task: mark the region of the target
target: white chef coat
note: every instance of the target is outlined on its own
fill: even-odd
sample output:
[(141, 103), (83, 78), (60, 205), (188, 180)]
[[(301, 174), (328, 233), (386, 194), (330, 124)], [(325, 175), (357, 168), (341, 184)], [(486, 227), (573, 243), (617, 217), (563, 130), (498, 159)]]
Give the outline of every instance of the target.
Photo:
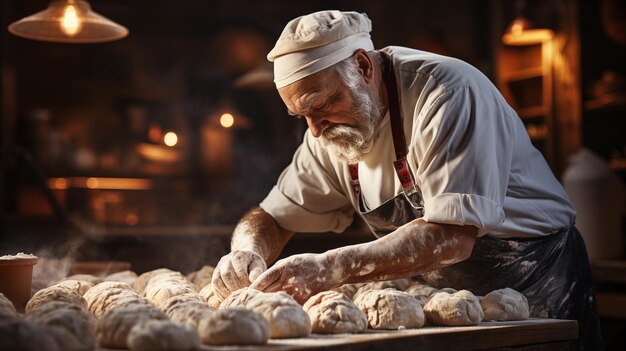
[[(388, 47), (382, 50), (391, 55), (397, 79), (405, 134), (408, 147), (407, 159), (424, 199), (424, 220), (430, 222), (477, 226), (480, 235), (487, 234), (502, 238), (542, 236), (574, 224), (575, 211), (562, 186), (557, 180), (541, 154), (532, 144), (522, 122), (488, 78), (469, 64), (453, 58), (401, 47)], [(259, 206), (267, 212), (285, 229), (297, 232), (343, 232), (350, 224), (359, 203), (351, 186), (348, 165), (334, 156), (307, 129), (303, 142), (294, 155), (292, 163), (282, 172), (277, 183)], [(395, 158), (388, 113), (381, 124), (372, 149), (359, 164), (359, 176), (363, 198), (368, 208), (374, 209), (403, 190), (392, 165)]]

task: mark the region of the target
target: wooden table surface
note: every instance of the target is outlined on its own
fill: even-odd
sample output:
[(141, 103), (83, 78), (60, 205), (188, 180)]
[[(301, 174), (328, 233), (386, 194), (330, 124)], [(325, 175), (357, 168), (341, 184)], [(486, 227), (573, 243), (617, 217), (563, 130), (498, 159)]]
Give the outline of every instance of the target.
[[(480, 350), (484, 349), (529, 350), (567, 350), (568, 342), (577, 338), (577, 322), (570, 320), (540, 319), (530, 319), (525, 321), (505, 322), (484, 322), (477, 326), (463, 327), (430, 327), (393, 331), (377, 331), (371, 330), (358, 334), (349, 334), (327, 335), (314, 334), (306, 338), (286, 339), (272, 339), (264, 346), (228, 346), (214, 347), (203, 345), (202, 350), (228, 350), (265, 351), (272, 350), (289, 351), (312, 350), (453, 350)], [(97, 349), (103, 351), (109, 349)]]

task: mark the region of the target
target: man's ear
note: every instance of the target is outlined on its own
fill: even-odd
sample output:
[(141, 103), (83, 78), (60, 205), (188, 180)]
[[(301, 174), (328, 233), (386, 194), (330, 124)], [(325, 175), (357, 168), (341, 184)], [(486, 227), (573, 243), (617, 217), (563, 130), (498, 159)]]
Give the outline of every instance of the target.
[(362, 76), (366, 83), (370, 83), (374, 76), (374, 67), (373, 60), (364, 49), (359, 49), (355, 52), (354, 56), (359, 74)]

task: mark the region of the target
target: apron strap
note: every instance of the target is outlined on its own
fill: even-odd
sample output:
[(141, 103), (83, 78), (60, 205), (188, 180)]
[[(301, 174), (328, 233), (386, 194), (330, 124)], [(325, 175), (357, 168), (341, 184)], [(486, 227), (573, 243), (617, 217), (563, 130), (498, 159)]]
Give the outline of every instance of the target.
[[(418, 192), (415, 182), (413, 174), (406, 159), (407, 151), (406, 140), (403, 127), (403, 121), (400, 108), (400, 102), (398, 94), (396, 78), (391, 57), (386, 52), (380, 52), (381, 57), (383, 62), (382, 67), (382, 74), (385, 81), (385, 87), (387, 92), (393, 143), (396, 156), (396, 161), (393, 162), (395, 171), (401, 183), (404, 193), (408, 196)], [(360, 199), (360, 183), (358, 177), (358, 163), (348, 165), (351, 178), (351, 182), (355, 195)]]

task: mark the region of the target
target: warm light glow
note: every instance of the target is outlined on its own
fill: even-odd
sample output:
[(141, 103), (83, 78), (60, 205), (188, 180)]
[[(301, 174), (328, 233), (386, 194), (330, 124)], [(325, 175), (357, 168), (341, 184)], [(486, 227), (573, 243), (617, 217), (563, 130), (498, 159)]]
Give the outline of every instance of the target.
[(163, 140), (165, 144), (166, 145), (172, 147), (176, 145), (178, 141), (178, 137), (176, 133), (172, 132), (167, 132), (164, 137)]
[(63, 190), (68, 188), (69, 184), (68, 180), (64, 178), (53, 178), (48, 181), (49, 188), (54, 189)]
[(99, 187), (99, 180), (95, 178), (91, 177), (86, 180), (86, 184), (87, 188), (91, 189), (95, 189)]
[(162, 133), (161, 128), (158, 123), (157, 125), (156, 123), (150, 126), (148, 132), (148, 137), (150, 141), (157, 144), (162, 137)]
[(72, 4), (68, 4), (64, 11), (63, 17), (61, 21), (61, 29), (66, 35), (70, 36), (74, 36), (80, 32), (82, 25), (81, 21), (76, 10), (76, 6)]
[(127, 224), (133, 226), (137, 224), (138, 224), (139, 219), (137, 214), (133, 212), (131, 212), (127, 214), (125, 219)]
[(220, 124), (225, 128), (229, 128), (233, 126), (234, 124), (234, 117), (232, 114), (228, 113), (224, 113), (220, 118)]

